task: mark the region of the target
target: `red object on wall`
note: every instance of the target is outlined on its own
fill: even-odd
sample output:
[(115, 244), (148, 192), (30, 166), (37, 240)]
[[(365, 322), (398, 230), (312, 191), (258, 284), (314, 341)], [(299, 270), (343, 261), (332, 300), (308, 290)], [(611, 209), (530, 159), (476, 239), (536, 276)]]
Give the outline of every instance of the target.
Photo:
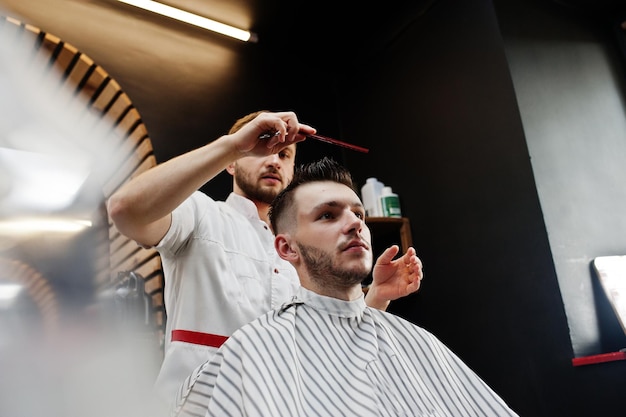
[(573, 358), (571, 363), (575, 366), (579, 366), (607, 362), (622, 360), (626, 360), (626, 351), (617, 351), (619, 352), (614, 352), (602, 354)]

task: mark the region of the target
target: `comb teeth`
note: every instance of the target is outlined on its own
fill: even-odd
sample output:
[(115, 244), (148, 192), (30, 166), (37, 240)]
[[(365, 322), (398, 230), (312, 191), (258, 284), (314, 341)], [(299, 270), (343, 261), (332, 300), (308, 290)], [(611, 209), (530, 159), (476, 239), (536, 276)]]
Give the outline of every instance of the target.
[(329, 143), (348, 148), (349, 149), (354, 150), (365, 153), (369, 153), (369, 149), (348, 143), (335, 139), (328, 137), (315, 134), (305, 135), (309, 138), (315, 139), (321, 141)]
[[(306, 137), (309, 138), (328, 143), (344, 147), (353, 150), (365, 153), (369, 153), (369, 149), (356, 145), (355, 145), (325, 136), (314, 134), (305, 134)], [(266, 140), (278, 135), (280, 133), (277, 131), (273, 132), (266, 132), (257, 137), (262, 140)]]
[(267, 132), (260, 135), (259, 135), (258, 139), (263, 140), (269, 139), (274, 136), (276, 136), (280, 133), (277, 131), (273, 132)]

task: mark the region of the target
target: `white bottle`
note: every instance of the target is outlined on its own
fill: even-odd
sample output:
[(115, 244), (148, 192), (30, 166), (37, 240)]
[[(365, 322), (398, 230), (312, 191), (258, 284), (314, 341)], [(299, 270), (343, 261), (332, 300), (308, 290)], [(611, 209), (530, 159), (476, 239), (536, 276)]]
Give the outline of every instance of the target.
[(362, 186), (361, 191), (361, 197), (365, 208), (366, 216), (371, 217), (378, 217), (382, 216), (382, 213), (380, 203), (380, 198), (381, 194), (384, 184), (373, 177), (371, 177), (366, 180), (366, 183)]
[(397, 194), (393, 193), (391, 187), (386, 186), (382, 188), (380, 200), (381, 204), (383, 217), (402, 217), (400, 205), (399, 198)]

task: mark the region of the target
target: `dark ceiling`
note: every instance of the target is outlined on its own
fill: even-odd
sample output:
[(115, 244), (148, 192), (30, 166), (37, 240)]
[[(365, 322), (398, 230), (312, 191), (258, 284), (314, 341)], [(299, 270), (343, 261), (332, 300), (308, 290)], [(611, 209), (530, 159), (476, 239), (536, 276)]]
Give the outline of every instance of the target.
[[(226, 132), (236, 117), (261, 108), (276, 110), (296, 109), (302, 119), (318, 128), (321, 134), (342, 138), (333, 84), (374, 62), (383, 65), (377, 61), (402, 33), (420, 22), (420, 16), (434, 8), (446, 8), (444, 0), (399, 0), (386, 3), (344, 2), (321, 0), (302, 2), (279, 0), (166, 0), (168, 4), (255, 32), (258, 37), (258, 43), (245, 43), (141, 10), (114, 0), (0, 0), (0, 12), (58, 37), (91, 58), (115, 79), (132, 101), (148, 131), (157, 162), (163, 162), (177, 155), (200, 146)], [(559, 12), (595, 14), (602, 18), (611, 18), (624, 10), (624, 0), (523, 0), (548, 5)], [(315, 159), (322, 154), (336, 155), (339, 151), (331, 145), (303, 143), (303, 154)], [(214, 197), (223, 198), (231, 186), (228, 175), (222, 175), (210, 183)]]
[[(384, 47), (431, 6), (436, 0), (400, 1), (390, 8), (368, 3), (341, 4), (325, 0), (312, 2), (291, 2), (276, 0), (167, 0), (168, 4), (179, 5), (187, 10), (255, 32), (259, 39), (257, 44), (247, 44), (218, 35), (111, 0), (0, 0), (0, 9), (4, 8), (6, 14), (49, 33), (74, 46), (101, 66), (121, 85), (140, 113), (155, 146), (155, 154), (159, 162), (202, 144), (227, 130), (236, 115), (245, 114), (240, 109), (242, 101), (248, 101), (246, 112), (260, 108), (287, 109), (282, 101), (272, 101), (272, 83), (281, 82), (281, 71), (303, 71), (297, 67), (306, 66), (309, 73), (326, 74), (359, 65), (356, 58), (377, 60), (377, 51)], [(291, 106), (295, 106), (295, 100), (283, 98)]]
[[(282, 101), (262, 100), (272, 94), (272, 83), (280, 83), (281, 71), (299, 71), (302, 66), (310, 66), (308, 74), (341, 72), (348, 73), (358, 68), (364, 60), (376, 60), (381, 50), (390, 46), (398, 36), (432, 7), (445, 7), (445, 2), (434, 0), (403, 0), (384, 3), (327, 1), (296, 2), (281, 0), (166, 0), (170, 4), (255, 32), (259, 39), (258, 44), (246, 44), (137, 9), (113, 0), (0, 0), (0, 11), (33, 25), (62, 39), (90, 57), (117, 80), (136, 106), (155, 145), (155, 154), (159, 162), (199, 145), (227, 130), (236, 115), (244, 114), (239, 110), (243, 96), (250, 111), (271, 105), (284, 106)], [(527, 0), (552, 4), (565, 10), (592, 12), (607, 16), (623, 8), (624, 0)], [(259, 73), (262, 86), (249, 86), (249, 73)], [(287, 96), (284, 102), (296, 103)]]

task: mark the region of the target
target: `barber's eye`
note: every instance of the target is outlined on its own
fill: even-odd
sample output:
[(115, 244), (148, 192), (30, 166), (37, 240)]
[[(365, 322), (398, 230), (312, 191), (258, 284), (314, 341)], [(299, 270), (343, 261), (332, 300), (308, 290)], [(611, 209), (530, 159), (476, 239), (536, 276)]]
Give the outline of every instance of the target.
[(365, 217), (364, 213), (362, 212), (355, 212), (356, 217), (358, 217), (360, 219), (364, 219)]

